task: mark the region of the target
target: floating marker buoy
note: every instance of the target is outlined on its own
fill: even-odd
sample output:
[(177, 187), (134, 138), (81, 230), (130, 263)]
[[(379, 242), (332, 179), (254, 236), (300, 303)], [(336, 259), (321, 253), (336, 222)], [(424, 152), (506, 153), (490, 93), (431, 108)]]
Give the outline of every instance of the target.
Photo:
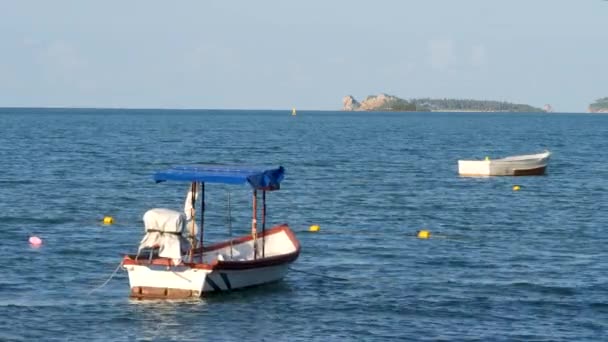
[(114, 223), (114, 219), (110, 216), (105, 216), (103, 220), (103, 223), (107, 225), (110, 225)]
[(489, 161), (490, 159), (489, 155), (488, 157), (487, 155), (485, 158), (486, 161)]
[(417, 237), (420, 239), (426, 239), (430, 238), (431, 234), (430, 231), (426, 230), (420, 230), (419, 232), (418, 230)]
[(39, 237), (35, 236), (31, 236), (28, 241), (33, 246), (38, 246), (42, 245), (42, 241)]
[(312, 232), (318, 232), (320, 230), (320, 226), (318, 225), (312, 225), (309, 227), (309, 231)]
[(518, 191), (522, 188), (518, 185), (514, 185), (513, 187), (513, 191)]

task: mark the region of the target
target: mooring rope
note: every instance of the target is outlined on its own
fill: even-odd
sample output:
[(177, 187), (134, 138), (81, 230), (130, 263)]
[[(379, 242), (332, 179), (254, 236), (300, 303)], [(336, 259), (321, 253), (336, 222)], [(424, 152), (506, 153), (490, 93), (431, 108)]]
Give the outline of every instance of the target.
[(102, 288), (114, 277), (122, 265), (122, 260), (117, 267), (107, 280), (101, 285), (97, 287), (92, 289), (87, 295), (91, 295), (93, 292)]
[(325, 275), (317, 273), (307, 271), (296, 269), (292, 268), (294, 267), (289, 267), (289, 269), (293, 271), (302, 273), (328, 279), (340, 281), (349, 281), (349, 279), (338, 277)]

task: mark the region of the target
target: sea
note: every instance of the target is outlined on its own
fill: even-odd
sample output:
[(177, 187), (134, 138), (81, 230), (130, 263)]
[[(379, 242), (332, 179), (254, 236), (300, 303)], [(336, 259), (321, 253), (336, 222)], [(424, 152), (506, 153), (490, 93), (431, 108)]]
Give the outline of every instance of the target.
[[(0, 341), (564, 341), (608, 341), (608, 116), (576, 113), (404, 113), (313, 111), (269, 110), (69, 109), (2, 108), (0, 112)], [(301, 254), (282, 282), (185, 301), (130, 299), (127, 274), (119, 267), (123, 254), (135, 252), (144, 233), (142, 216), (148, 209), (160, 207), (182, 210), (187, 189), (186, 183), (154, 183), (152, 174), (173, 165), (210, 164), (283, 166), (287, 172), (281, 190), (267, 194), (268, 225), (288, 222), (302, 245)], [(245, 186), (206, 185), (205, 241), (212, 242), (250, 233), (251, 191)], [(457, 170), (458, 159), (484, 159), (546, 151), (553, 152), (546, 175), (522, 177), (459, 177)], [(28, 243), (29, 236), (38, 236), (44, 243), (36, 248)], [(416, 238), (419, 230), (429, 230), (430, 239)], [(112, 225), (102, 224), (106, 215), (115, 219)], [(319, 225), (319, 232), (309, 232), (310, 225)]]

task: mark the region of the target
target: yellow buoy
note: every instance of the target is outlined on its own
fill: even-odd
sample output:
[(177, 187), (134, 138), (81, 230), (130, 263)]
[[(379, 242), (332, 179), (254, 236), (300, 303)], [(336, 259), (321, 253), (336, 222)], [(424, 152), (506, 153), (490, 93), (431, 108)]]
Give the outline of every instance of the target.
[(107, 225), (110, 225), (114, 223), (114, 219), (110, 216), (105, 216), (103, 220), (103, 223)]
[(486, 161), (489, 161), (490, 159), (489, 155), (488, 157), (487, 155), (485, 158)]
[(309, 227), (309, 231), (312, 232), (318, 232), (320, 230), (320, 226), (318, 225), (312, 225)]
[(431, 234), (430, 231), (426, 230), (420, 230), (419, 232), (418, 230), (417, 237), (420, 239), (426, 239), (430, 238)]
[(514, 185), (513, 187), (513, 191), (518, 191), (522, 188), (518, 185)]

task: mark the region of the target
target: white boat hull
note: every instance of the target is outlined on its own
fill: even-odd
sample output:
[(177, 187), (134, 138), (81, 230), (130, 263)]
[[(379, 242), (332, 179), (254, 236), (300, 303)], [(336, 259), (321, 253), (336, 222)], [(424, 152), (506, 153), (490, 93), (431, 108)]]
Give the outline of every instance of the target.
[(151, 265), (147, 266), (141, 265), (129, 265), (124, 267), (128, 273), (131, 290), (131, 296), (142, 298), (172, 298), (199, 297), (202, 293), (207, 275), (212, 272), (207, 270), (193, 269), (189, 267), (179, 266), (168, 267), (160, 265)]
[(161, 266), (126, 266), (128, 273), (132, 297), (145, 298), (179, 298), (198, 297), (210, 292), (230, 291), (265, 284), (281, 280), (286, 274), (288, 270), (288, 264), (248, 270), (234, 271), (213, 271), (201, 270), (184, 267), (172, 267), (168, 268)]
[(288, 264), (283, 264), (283, 265), (261, 268), (252, 270), (234, 271), (219, 271), (208, 274), (202, 292), (227, 291), (255, 286), (278, 281), (282, 279), (286, 274), (288, 270)]
[(541, 175), (545, 174), (550, 155), (549, 151), (540, 154), (516, 156), (493, 160), (458, 160), (458, 167), (460, 176), (514, 176)]
[(183, 262), (178, 265), (172, 265), (170, 259), (156, 257), (151, 259), (126, 256), (123, 260), (123, 266), (128, 272), (132, 298), (182, 298), (199, 297), (211, 292), (229, 291), (274, 282), (282, 279), (286, 274), (291, 263), (297, 259), (300, 249), (299, 243), (286, 225), (281, 225), (270, 230), (263, 236), (257, 237), (257, 255), (254, 259), (254, 250), (253, 239), (249, 236), (222, 243), (205, 248), (202, 259), (200, 253), (195, 253), (193, 257), (194, 262)]

